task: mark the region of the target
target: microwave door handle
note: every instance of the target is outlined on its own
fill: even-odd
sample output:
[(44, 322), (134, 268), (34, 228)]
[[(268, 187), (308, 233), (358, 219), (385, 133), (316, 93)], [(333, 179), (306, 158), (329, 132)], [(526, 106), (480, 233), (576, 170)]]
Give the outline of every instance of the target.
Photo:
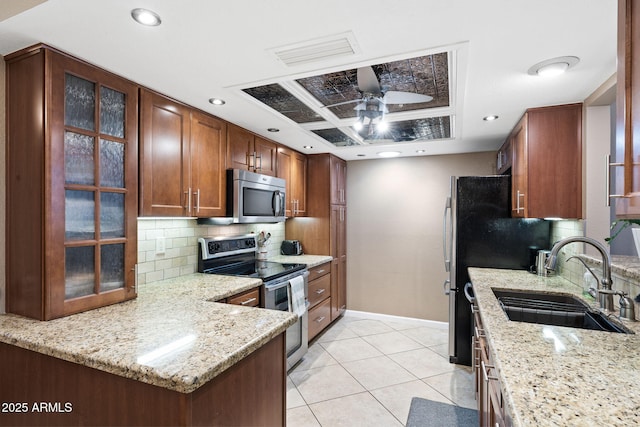
[(274, 216), (278, 216), (280, 214), (281, 208), (281, 202), (282, 198), (281, 193), (279, 190), (275, 190), (272, 199), (272, 207), (274, 214)]

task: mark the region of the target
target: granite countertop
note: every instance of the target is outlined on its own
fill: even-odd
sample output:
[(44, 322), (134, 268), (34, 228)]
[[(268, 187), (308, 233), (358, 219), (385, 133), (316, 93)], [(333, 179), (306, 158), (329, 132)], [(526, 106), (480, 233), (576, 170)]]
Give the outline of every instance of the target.
[(306, 264), (309, 269), (324, 263), (329, 262), (333, 259), (331, 256), (321, 255), (310, 255), (305, 254), (301, 255), (279, 255), (275, 257), (269, 258), (269, 261), (272, 261), (284, 263), (302, 263)]
[(0, 315), (0, 342), (6, 343), (132, 379), (184, 393), (192, 392), (256, 350), (284, 331), (298, 319), (292, 313), (211, 302), (260, 286), (262, 280), (199, 273), (140, 286), (137, 299), (45, 322), (30, 319), (10, 314)]
[(597, 425), (618, 426), (640, 423), (640, 395), (637, 391), (640, 383), (640, 322), (623, 322), (634, 334), (623, 334), (509, 321), (490, 288), (521, 289), (570, 294), (582, 297), (579, 287), (560, 277), (542, 277), (523, 271), (474, 268), (469, 268), (476, 299), (503, 392), (507, 412), (512, 415), (514, 426), (593, 426)]
[[(611, 272), (617, 274), (620, 276), (636, 282), (640, 282), (640, 258), (635, 256), (615, 255), (611, 255)], [(594, 256), (583, 254), (579, 256), (589, 264), (602, 268), (602, 259), (598, 256)]]

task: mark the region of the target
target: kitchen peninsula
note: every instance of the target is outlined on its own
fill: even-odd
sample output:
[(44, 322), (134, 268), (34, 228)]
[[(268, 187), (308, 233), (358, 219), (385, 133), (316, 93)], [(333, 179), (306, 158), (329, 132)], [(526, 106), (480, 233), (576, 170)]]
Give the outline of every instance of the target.
[(8, 314), (0, 316), (0, 376), (5, 380), (0, 390), (0, 402), (7, 405), (0, 417), (0, 425), (226, 425), (232, 424), (279, 425), (285, 421), (285, 330), (297, 320), (294, 314), (213, 302), (260, 286), (261, 280), (214, 275), (193, 274), (140, 286), (138, 299), (45, 322)]
[(496, 288), (566, 294), (581, 297), (581, 288), (560, 277), (542, 277), (523, 271), (475, 268), (469, 268), (484, 334), (490, 349), (490, 363), (484, 366), (490, 370), (485, 382), (497, 381), (500, 389), (499, 402), (506, 424), (517, 426), (597, 425), (620, 426), (640, 423), (640, 399), (636, 388), (640, 381), (640, 360), (637, 355), (640, 344), (640, 322), (622, 322), (636, 334), (623, 334), (509, 321), (492, 290)]

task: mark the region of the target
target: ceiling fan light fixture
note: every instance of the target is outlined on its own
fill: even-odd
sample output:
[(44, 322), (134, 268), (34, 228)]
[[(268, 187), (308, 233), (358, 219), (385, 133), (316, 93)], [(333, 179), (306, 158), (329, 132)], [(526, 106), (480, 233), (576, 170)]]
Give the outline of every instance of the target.
[(529, 68), (528, 73), (530, 75), (546, 77), (556, 76), (562, 74), (579, 62), (579, 58), (574, 56), (564, 56), (543, 61), (536, 64)]
[(384, 121), (380, 121), (376, 126), (376, 130), (379, 132), (384, 132), (388, 130), (389, 129), (389, 125), (388, 122)]
[(146, 26), (157, 26), (161, 24), (161, 20), (160, 16), (156, 13), (150, 10), (142, 8), (136, 8), (131, 11), (131, 15), (134, 20), (140, 24)]

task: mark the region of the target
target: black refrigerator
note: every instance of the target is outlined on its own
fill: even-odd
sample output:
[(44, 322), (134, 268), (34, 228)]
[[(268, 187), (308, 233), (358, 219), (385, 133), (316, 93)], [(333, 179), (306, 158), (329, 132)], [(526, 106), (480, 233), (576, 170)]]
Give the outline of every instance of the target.
[(449, 297), (449, 358), (451, 363), (471, 365), (472, 355), (472, 319), (470, 303), (465, 296), (464, 287), (469, 282), (468, 267), (483, 267), (528, 270), (535, 262), (534, 257), (538, 249), (550, 249), (550, 222), (540, 219), (523, 219), (511, 218), (511, 177), (505, 175), (495, 176), (451, 177), (451, 194), (447, 198), (445, 205), (443, 239), (445, 268), (449, 275), (445, 283), (445, 292)]

